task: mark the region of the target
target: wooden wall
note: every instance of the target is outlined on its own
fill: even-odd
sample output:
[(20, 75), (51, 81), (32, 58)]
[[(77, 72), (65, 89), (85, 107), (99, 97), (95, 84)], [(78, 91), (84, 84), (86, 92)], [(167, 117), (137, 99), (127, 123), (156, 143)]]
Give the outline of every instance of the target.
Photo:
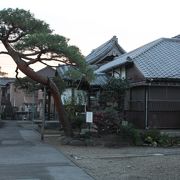
[(150, 128), (180, 128), (180, 87), (162, 86), (147, 86), (149, 87), (142, 86), (138, 86), (140, 87), (135, 87), (130, 89), (126, 96), (126, 100), (128, 101), (125, 106), (126, 113), (126, 117), (129, 122), (131, 122), (140, 128), (145, 128), (146, 114), (146, 101), (145, 90), (146, 88), (148, 92), (147, 107), (147, 127)]

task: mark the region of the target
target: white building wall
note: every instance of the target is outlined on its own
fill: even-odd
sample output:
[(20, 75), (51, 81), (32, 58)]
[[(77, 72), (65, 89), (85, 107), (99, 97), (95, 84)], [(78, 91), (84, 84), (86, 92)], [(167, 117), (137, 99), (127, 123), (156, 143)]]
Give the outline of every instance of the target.
[[(85, 91), (81, 90), (74, 89), (74, 96), (75, 104), (84, 105), (86, 104), (87, 93)], [(71, 103), (72, 97), (72, 88), (68, 88), (62, 93), (61, 97), (63, 104), (66, 104)]]
[(121, 69), (121, 79), (126, 79), (126, 71), (125, 66), (122, 66)]

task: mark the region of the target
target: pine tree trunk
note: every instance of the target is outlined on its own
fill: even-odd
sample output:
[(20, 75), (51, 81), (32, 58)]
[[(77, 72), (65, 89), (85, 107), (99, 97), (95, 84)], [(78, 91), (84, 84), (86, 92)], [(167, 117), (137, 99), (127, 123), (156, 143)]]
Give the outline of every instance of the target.
[(71, 125), (68, 119), (67, 119), (63, 104), (62, 103), (60, 94), (58, 89), (54, 82), (51, 80), (49, 80), (48, 87), (49, 87), (54, 99), (55, 104), (57, 112), (58, 112), (59, 118), (61, 123), (65, 130), (65, 135), (71, 137), (73, 135)]
[(62, 125), (66, 136), (72, 136), (72, 130), (70, 122), (67, 118), (66, 115), (61, 99), (61, 97), (58, 89), (54, 82), (47, 77), (42, 76), (38, 74), (32, 69), (28, 66), (27, 65), (25, 61), (19, 57), (18, 53), (7, 43), (9, 42), (3, 42), (3, 43), (9, 54), (15, 62), (17, 65), (18, 69), (24, 73), (26, 75), (33, 80), (42, 84), (48, 87), (50, 90), (54, 99), (55, 104), (59, 117), (59, 121)]

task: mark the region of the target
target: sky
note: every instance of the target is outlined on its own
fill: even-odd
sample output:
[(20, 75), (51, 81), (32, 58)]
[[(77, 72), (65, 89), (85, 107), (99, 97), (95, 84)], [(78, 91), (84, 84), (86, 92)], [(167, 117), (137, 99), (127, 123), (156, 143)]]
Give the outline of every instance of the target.
[[(78, 46), (83, 54), (86, 56), (94, 49), (114, 36), (116, 36), (121, 47), (128, 52), (150, 42), (162, 37), (166, 37), (168, 38), (180, 34), (180, 25), (179, 21), (180, 13), (179, 6), (180, 8), (180, 0), (0, 0), (0, 10), (6, 8), (21, 8), (28, 10), (35, 15), (36, 18), (43, 20), (48, 23), (55, 33), (62, 35), (70, 39), (69, 44)], [(8, 72), (11, 77), (15, 76), (14, 70), (16, 69), (12, 59), (8, 58), (5, 56), (0, 56), (0, 65), (3, 71)]]

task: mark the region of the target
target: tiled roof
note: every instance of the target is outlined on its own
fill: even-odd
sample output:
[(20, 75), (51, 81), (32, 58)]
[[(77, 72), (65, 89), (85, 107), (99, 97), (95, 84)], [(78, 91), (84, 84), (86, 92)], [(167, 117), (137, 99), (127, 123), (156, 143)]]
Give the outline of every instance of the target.
[(114, 37), (112, 38), (97, 48), (92, 51), (89, 55), (87, 55), (85, 59), (86, 59), (86, 62), (90, 64), (96, 62), (96, 61), (101, 59), (102, 58), (116, 46), (118, 49), (120, 54), (124, 54), (125, 52), (122, 47), (120, 47), (119, 43), (118, 45), (118, 40), (116, 36), (112, 36)]
[(146, 78), (171, 78), (175, 79), (180, 78), (180, 39), (176, 38), (172, 38), (170, 39), (166, 38), (162, 38), (157, 40), (143, 46), (135, 50), (125, 54), (114, 60), (113, 61), (102, 66), (94, 72), (100, 73), (98, 72), (105, 72), (116, 67), (128, 62), (128, 59), (132, 59), (131, 60), (136, 66), (144, 76)]
[(72, 79), (68, 76), (67, 75), (66, 73), (71, 69), (74, 68), (70, 65), (61, 65), (57, 67), (57, 70), (56, 68), (58, 75), (63, 79), (70, 80)]
[(104, 73), (98, 73), (100, 74), (95, 74), (95, 78), (91, 83), (90, 81), (90, 85), (95, 86), (103, 86), (108, 82), (109, 76)]
[(180, 34), (173, 37), (174, 38), (180, 38)]
[(36, 72), (37, 73), (40, 75), (45, 76), (51, 78), (53, 78), (55, 75), (55, 70), (53, 68), (46, 66), (48, 67), (43, 68)]
[(157, 39), (159, 40), (154, 41), (143, 46), (128, 53), (126, 53), (122, 55), (121, 56), (116, 58), (112, 61), (108, 63), (103, 65), (98, 69), (94, 72), (100, 73), (98, 72), (105, 72), (116, 67), (117, 66), (118, 66), (127, 62), (128, 58), (130, 59), (130, 58), (134, 59), (133, 58), (144, 52), (155, 45), (156, 44), (160, 41), (161, 41), (161, 39)]
[[(95, 79), (90, 82), (90, 85), (95, 86), (102, 86), (107, 82), (108, 78), (108, 76), (104, 73), (97, 73), (99, 74), (95, 74)], [(62, 79), (66, 80), (70, 80), (73, 79), (69, 76), (67, 74), (68, 71), (74, 68), (73, 66), (69, 65), (62, 65), (58, 67), (57, 70), (58, 74)], [(95, 68), (97, 67), (93, 66), (91, 67)]]
[(6, 86), (6, 85), (15, 81), (15, 78), (13, 78), (1, 77), (0, 80), (0, 86)]

